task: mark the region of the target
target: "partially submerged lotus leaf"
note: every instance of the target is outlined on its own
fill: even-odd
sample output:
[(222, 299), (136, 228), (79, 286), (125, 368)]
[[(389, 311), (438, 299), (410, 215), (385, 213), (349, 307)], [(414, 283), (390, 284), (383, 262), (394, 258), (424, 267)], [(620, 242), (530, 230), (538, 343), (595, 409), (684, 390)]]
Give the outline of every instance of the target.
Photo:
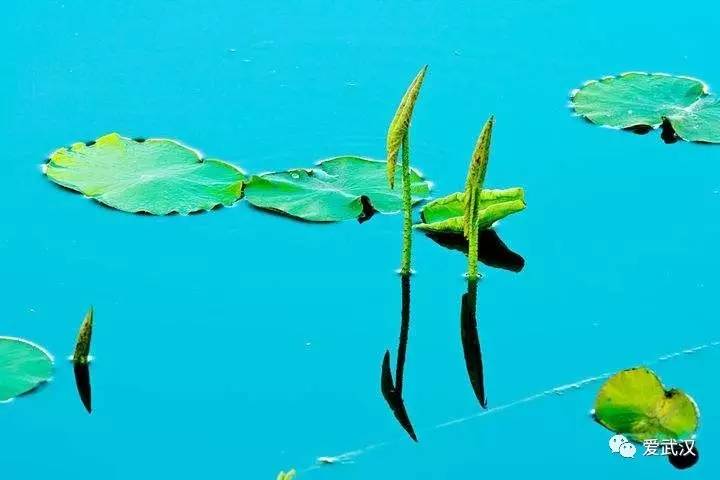
[(594, 414), (596, 421), (610, 430), (623, 435), (634, 442), (642, 442), (647, 439), (668, 440), (681, 440), (690, 438), (697, 431), (699, 420), (699, 412), (696, 404), (688, 395), (677, 389), (666, 390), (655, 373), (645, 367), (640, 367), (622, 371), (612, 376), (601, 388), (595, 401)]
[[(425, 205), (421, 211), (422, 222), (414, 227), (427, 232), (450, 233), (457, 233), (464, 234), (464, 215), (465, 193), (459, 192), (432, 201)], [(480, 193), (480, 198), (476, 221), (478, 221), (479, 229), (489, 228), (495, 222), (511, 214), (521, 211), (525, 208), (524, 192), (521, 187), (506, 189), (483, 189)]]
[(164, 139), (152, 139), (138, 141), (112, 133), (89, 143), (75, 143), (69, 148), (61, 148), (52, 153), (45, 170), (46, 175), (54, 182), (83, 194), (116, 209), (134, 213), (143, 212), (158, 215), (173, 213), (185, 214), (212, 209), (220, 205), (229, 206), (241, 198), (245, 176), (241, 169), (220, 160), (202, 159), (198, 152), (172, 140)]
[(716, 97), (709, 94), (707, 86), (700, 80), (683, 76), (674, 76), (658, 73), (629, 72), (616, 76), (610, 76), (587, 82), (581, 88), (574, 91), (571, 96), (571, 106), (577, 114), (596, 124), (616, 128), (633, 128), (646, 127), (655, 128), (666, 122), (680, 138), (689, 141), (720, 143), (720, 108)]
[[(389, 189), (386, 178), (386, 162), (351, 156), (343, 156), (329, 159), (318, 163), (314, 169), (294, 169), (282, 172), (274, 172), (251, 177), (245, 189), (245, 198), (254, 206), (284, 213), (304, 220), (318, 222), (328, 222), (362, 218), (366, 214), (368, 209), (382, 213), (398, 213), (402, 208), (402, 200), (400, 192)], [(411, 190), (414, 204), (428, 197), (430, 192), (430, 185), (417, 170), (411, 170)], [(395, 172), (398, 182), (401, 173)]]
[(23, 339), (11, 337), (0, 337), (0, 402), (7, 401), (32, 391), (52, 378), (53, 370), (53, 358), (48, 352), (38, 345)]

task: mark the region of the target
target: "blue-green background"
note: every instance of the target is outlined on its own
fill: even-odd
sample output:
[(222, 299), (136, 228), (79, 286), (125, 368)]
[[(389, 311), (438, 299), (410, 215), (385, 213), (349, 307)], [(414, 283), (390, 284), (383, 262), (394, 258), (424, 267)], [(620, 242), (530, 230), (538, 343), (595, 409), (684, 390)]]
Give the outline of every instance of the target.
[[(460, 344), (458, 315), (465, 258), (417, 235), (414, 252), (413, 313), (404, 394), (421, 443), (409, 442), (378, 393), (383, 350), (395, 347), (399, 325), (400, 216), (377, 216), (365, 224), (308, 225), (255, 211), (246, 204), (202, 215), (158, 218), (114, 212), (52, 185), (41, 175), (40, 164), (54, 148), (114, 131), (130, 136), (172, 137), (254, 172), (302, 166), (335, 154), (383, 155), (385, 129), (406, 86), (422, 64), (431, 64), (411, 129), (414, 163), (436, 183), (438, 195), (461, 189), (470, 153), (484, 119), (493, 112), (497, 120), (487, 184), (494, 187), (525, 186), (529, 208), (500, 225), (501, 237), (528, 261), (522, 274), (487, 269), (480, 291), (479, 316), (491, 408), (556, 386), (627, 367), (720, 338), (717, 314), (720, 221), (720, 147), (661, 143), (656, 132), (642, 136), (595, 127), (569, 115), (567, 93), (586, 80), (631, 69), (695, 75), (720, 89), (720, 66), (715, 57), (720, 18), (717, 2), (531, 0), (455, 2), (405, 1), (6, 1), (0, 25), (1, 166), (0, 172), (0, 334), (22, 336), (42, 344), (57, 355), (57, 376), (47, 389), (0, 407), (2, 478), (196, 479), (207, 478), (273, 479), (280, 468), (308, 468), (317, 456), (338, 454), (381, 442), (390, 443), (357, 456), (354, 463), (304, 472), (297, 479), (612, 478), (713, 478), (720, 468), (720, 395), (716, 375), (720, 354), (715, 348), (655, 365), (663, 380), (692, 394), (701, 407), (700, 464), (681, 474), (660, 458), (623, 459), (608, 452), (609, 433), (587, 418), (598, 384), (541, 399), (443, 429), (432, 426), (480, 411), (466, 377)], [(95, 412), (89, 417), (76, 397), (71, 367), (64, 361), (88, 305), (96, 306), (93, 379)]]

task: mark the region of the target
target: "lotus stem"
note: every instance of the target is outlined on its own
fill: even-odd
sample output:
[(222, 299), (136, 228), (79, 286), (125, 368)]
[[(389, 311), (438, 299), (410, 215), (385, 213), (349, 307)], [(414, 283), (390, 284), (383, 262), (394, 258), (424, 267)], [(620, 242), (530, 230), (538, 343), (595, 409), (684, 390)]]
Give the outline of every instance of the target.
[(402, 171), (403, 219), (403, 238), (402, 255), (400, 273), (406, 276), (410, 274), (411, 270), (412, 232), (412, 203), (409, 146), (409, 136), (406, 131), (402, 141)]
[(487, 169), (492, 132), (495, 118), (491, 115), (484, 125), (473, 152), (468, 173), (464, 195), (464, 233), (468, 243), (468, 269), (467, 276), (469, 280), (477, 280), (479, 276), (477, 267), (478, 251), (478, 243), (480, 219), (481, 194)]
[(411, 271), (412, 216), (411, 172), (410, 165), (409, 140), (409, 131), (413, 110), (428, 68), (426, 64), (417, 74), (403, 96), (389, 127), (386, 140), (387, 176), (390, 189), (394, 189), (396, 160), (400, 150), (402, 154), (401, 178), (402, 184), (403, 214), (403, 237), (402, 254), (400, 270), (401, 275), (410, 275)]
[(469, 281), (475, 281), (479, 278), (478, 267), (478, 248), (479, 232), (477, 226), (474, 226), (471, 230), (469, 239), (468, 240), (468, 269), (467, 276)]

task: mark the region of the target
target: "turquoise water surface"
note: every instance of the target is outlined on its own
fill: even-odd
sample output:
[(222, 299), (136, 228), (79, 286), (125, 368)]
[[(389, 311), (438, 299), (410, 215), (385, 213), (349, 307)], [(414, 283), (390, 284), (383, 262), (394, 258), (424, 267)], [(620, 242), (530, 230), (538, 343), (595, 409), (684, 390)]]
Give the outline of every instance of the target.
[[(495, 2), (365, 1), (361, 2), (115, 1), (8, 1), (1, 22), (3, 96), (0, 253), (3, 273), (0, 335), (21, 336), (42, 344), (56, 355), (56, 378), (41, 391), (1, 406), (3, 479), (190, 479), (203, 478), (274, 479), (279, 470), (296, 467), (302, 479), (609, 478), (715, 478), (720, 468), (720, 392), (714, 375), (720, 361), (716, 295), (720, 286), (720, 147), (679, 143), (666, 146), (655, 132), (642, 136), (592, 126), (570, 115), (567, 93), (587, 79), (633, 70), (692, 75), (720, 89), (720, 66), (714, 55), (720, 15), (717, 2), (532, 0)], [(431, 66), (415, 111), (411, 138), (414, 162), (435, 184), (437, 197), (461, 189), (476, 137), (489, 113), (497, 115), (487, 186), (525, 188), (528, 210), (502, 221), (498, 234), (527, 263), (520, 274), (484, 266), (477, 304), (489, 408), (483, 415), (467, 379), (460, 341), (459, 312), (466, 258), (415, 234), (411, 324), (403, 395), (420, 441), (414, 444), (396, 422), (380, 394), (380, 363), (387, 348), (395, 359), (400, 317), (399, 265), (401, 216), (377, 215), (366, 223), (308, 224), (256, 211), (246, 203), (201, 215), (154, 217), (116, 212), (53, 185), (41, 173), (41, 164), (53, 149), (114, 131), (133, 137), (172, 137), (255, 172), (306, 166), (339, 153), (384, 157), (386, 127), (408, 82), (424, 63)], [(649, 363), (667, 384), (689, 392), (703, 413), (697, 439), (702, 458), (695, 468), (680, 473), (661, 458), (624, 459), (608, 451), (609, 433), (588, 417), (602, 374)], [(91, 303), (96, 309), (92, 373), (94, 412), (89, 416), (78, 401), (69, 356), (83, 314)], [(320, 456), (340, 456), (348, 462), (315, 468)]]

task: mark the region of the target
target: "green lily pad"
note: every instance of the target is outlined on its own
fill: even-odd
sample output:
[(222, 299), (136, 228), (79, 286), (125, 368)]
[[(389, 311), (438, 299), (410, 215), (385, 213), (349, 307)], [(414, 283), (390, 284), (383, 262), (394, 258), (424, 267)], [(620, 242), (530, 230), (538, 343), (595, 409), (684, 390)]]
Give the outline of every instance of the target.
[(175, 141), (166, 139), (152, 139), (137, 141), (112, 133), (99, 138), (93, 144), (75, 143), (69, 148), (60, 148), (52, 154), (44, 172), (52, 181), (117, 209), (132, 213), (143, 212), (158, 215), (173, 213), (185, 214), (211, 209), (220, 205), (229, 206), (241, 198), (245, 175), (239, 168), (220, 160), (202, 159), (199, 153)]
[[(388, 188), (386, 162), (351, 156), (343, 156), (329, 159), (321, 162), (311, 169), (294, 169), (282, 172), (274, 172), (251, 177), (245, 189), (245, 198), (254, 206), (279, 212), (309, 221), (320, 222), (329, 222), (363, 218), (373, 211), (387, 214), (400, 212), (402, 208), (401, 192)], [(411, 170), (411, 188), (413, 204), (428, 197), (430, 193), (430, 185), (417, 170)], [(401, 171), (395, 172), (396, 180), (400, 182)]]
[(717, 98), (709, 94), (707, 86), (701, 81), (690, 77), (632, 72), (610, 77), (588, 82), (582, 87), (571, 94), (571, 106), (577, 114), (596, 124), (616, 128), (659, 127), (665, 119), (680, 138), (689, 141), (720, 143), (720, 109)]
[(688, 395), (677, 389), (666, 390), (655, 373), (646, 368), (640, 367), (622, 371), (611, 377), (601, 388), (596, 398), (594, 411), (595, 419), (602, 425), (612, 431), (623, 435), (634, 442), (642, 442), (647, 439), (670, 440), (689, 439), (697, 431), (699, 420), (699, 412), (696, 404)]
[(33, 390), (43, 383), (51, 379), (53, 371), (53, 358), (49, 353), (39, 346), (23, 339), (11, 337), (0, 337), (0, 402), (8, 401), (20, 395), (25, 394)]
[(717, 97), (710, 95), (702, 98), (690, 106), (678, 112), (668, 115), (668, 119), (677, 135), (681, 138), (690, 141), (712, 143), (720, 143), (720, 102)]
[[(428, 232), (445, 233), (455, 233), (464, 234), (464, 192), (459, 192), (435, 200), (422, 207), (421, 216), (422, 223), (416, 224), (415, 228)], [(480, 206), (478, 214), (479, 220), (479, 229), (489, 228), (495, 222), (511, 214), (521, 211), (525, 208), (524, 192), (521, 187), (506, 189), (483, 189), (480, 194)]]

